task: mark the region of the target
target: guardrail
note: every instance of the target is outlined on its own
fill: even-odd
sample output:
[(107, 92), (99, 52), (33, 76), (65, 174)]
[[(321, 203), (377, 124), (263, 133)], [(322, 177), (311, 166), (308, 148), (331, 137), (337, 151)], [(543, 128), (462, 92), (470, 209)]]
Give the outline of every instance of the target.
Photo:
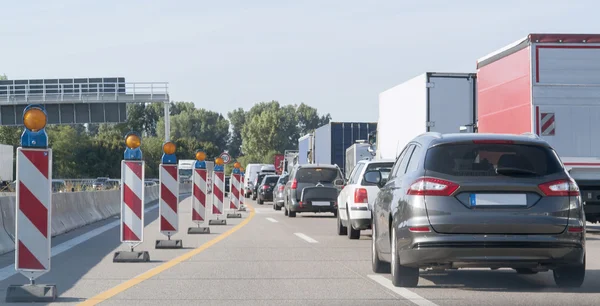
[[(56, 193), (52, 195), (52, 218), (51, 222), (52, 236), (56, 236), (73, 230), (80, 227), (115, 216), (120, 213), (120, 205), (121, 198), (119, 190), (108, 190), (106, 191), (76, 192)], [(0, 255), (14, 250), (14, 239), (16, 203), (14, 194), (6, 196), (0, 195)], [(150, 187), (145, 187), (145, 205), (158, 200), (159, 195), (159, 189), (157, 185)], [(190, 194), (192, 189), (192, 184), (180, 184), (180, 194)]]

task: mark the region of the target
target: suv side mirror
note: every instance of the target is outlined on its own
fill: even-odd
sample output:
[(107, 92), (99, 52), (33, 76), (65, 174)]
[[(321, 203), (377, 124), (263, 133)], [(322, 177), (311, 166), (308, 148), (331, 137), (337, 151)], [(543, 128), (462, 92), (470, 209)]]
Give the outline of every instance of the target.
[(344, 180), (340, 179), (336, 179), (334, 182), (334, 184), (336, 187), (340, 187), (344, 186)]
[(382, 177), (381, 172), (377, 170), (372, 170), (374, 171), (368, 171), (363, 175), (365, 182), (372, 184), (378, 185), (380, 188), (382, 185), (383, 181)]

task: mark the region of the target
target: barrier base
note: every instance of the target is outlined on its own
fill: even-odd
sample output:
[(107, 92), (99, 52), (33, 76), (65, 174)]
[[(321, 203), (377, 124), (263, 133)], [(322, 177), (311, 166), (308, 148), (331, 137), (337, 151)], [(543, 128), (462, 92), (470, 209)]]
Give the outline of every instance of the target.
[(188, 228), (188, 234), (210, 234), (210, 228), (208, 227), (192, 227)]
[(240, 218), (242, 217), (241, 213), (228, 213), (227, 216), (227, 218)]
[(26, 285), (11, 285), (7, 288), (6, 297), (6, 303), (23, 302), (53, 302), (57, 299), (57, 294), (56, 285), (34, 284), (30, 284)]
[(148, 252), (146, 251), (120, 251), (114, 253), (113, 262), (117, 263), (118, 262), (148, 262), (150, 261), (150, 257)]
[(244, 206), (243, 206), (239, 208), (238, 211), (246, 211), (246, 207)]
[(224, 219), (220, 220), (209, 220), (209, 225), (227, 225), (226, 220), (227, 219)]
[(179, 249), (183, 247), (182, 242), (182, 240), (156, 240), (155, 247), (157, 249)]

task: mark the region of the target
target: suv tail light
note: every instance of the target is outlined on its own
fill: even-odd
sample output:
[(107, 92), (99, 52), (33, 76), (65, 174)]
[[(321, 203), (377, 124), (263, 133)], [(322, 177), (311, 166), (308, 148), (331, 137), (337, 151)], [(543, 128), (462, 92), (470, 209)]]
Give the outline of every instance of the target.
[(269, 185), (263, 185), (262, 188), (263, 190), (267, 190), (269, 187)]
[(458, 184), (448, 181), (436, 178), (425, 177), (419, 179), (412, 184), (407, 192), (408, 195), (440, 196), (449, 196), (460, 187)]
[(368, 203), (368, 194), (366, 189), (362, 188), (356, 188), (354, 194), (354, 203)]
[(295, 189), (293, 190), (297, 189), (297, 184), (298, 184), (296, 179), (295, 178), (292, 182), (291, 187), (291, 189)]
[(285, 186), (281, 185), (278, 187), (279, 192), (280, 191), (284, 191)]
[(539, 185), (540, 190), (547, 196), (579, 196), (580, 194), (579, 188), (575, 182), (571, 179), (564, 179), (562, 180), (558, 180), (545, 183)]

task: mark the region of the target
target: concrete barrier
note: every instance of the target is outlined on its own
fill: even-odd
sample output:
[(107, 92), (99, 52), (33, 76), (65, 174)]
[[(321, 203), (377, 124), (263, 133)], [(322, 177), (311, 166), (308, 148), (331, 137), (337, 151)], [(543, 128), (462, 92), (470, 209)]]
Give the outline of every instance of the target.
[[(118, 215), (120, 212), (120, 190), (110, 190), (108, 191), (74, 192), (70, 193), (57, 193), (53, 194), (52, 212), (52, 236), (56, 236), (90, 224), (96, 222)], [(9, 196), (0, 196), (0, 255), (14, 250), (15, 214), (16, 206), (14, 194)], [(159, 196), (159, 186), (153, 186), (151, 187), (145, 187), (145, 203), (149, 204), (158, 200)], [(187, 183), (185, 184), (180, 184), (180, 194), (190, 194), (192, 189), (192, 184)]]

